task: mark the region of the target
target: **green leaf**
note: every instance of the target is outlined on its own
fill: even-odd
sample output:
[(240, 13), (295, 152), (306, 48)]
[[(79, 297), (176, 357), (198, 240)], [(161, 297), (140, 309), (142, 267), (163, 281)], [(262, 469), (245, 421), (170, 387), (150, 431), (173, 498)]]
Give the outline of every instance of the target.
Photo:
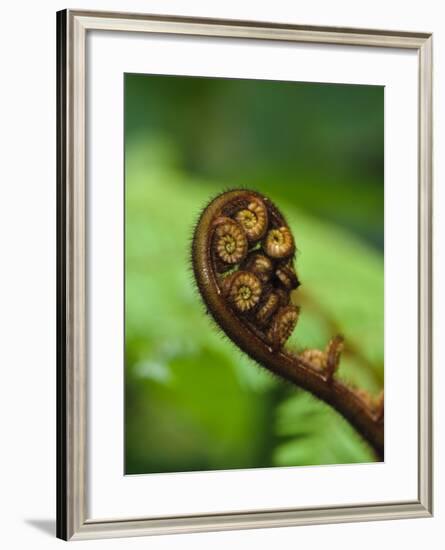
[(278, 407), (276, 417), (276, 433), (281, 439), (274, 452), (274, 465), (279, 466), (312, 465), (359, 463), (375, 461), (375, 457), (370, 449), (343, 418), (324, 403), (316, 399), (306, 392), (300, 391), (285, 401)]

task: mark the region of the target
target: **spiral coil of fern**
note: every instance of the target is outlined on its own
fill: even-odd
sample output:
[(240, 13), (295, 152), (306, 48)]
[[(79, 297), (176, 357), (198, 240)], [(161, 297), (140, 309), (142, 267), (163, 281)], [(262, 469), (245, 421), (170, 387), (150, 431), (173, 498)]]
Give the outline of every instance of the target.
[(235, 344), (259, 364), (275, 374), (308, 391), (331, 406), (344, 417), (373, 448), (379, 458), (383, 458), (384, 448), (383, 396), (374, 401), (366, 392), (349, 386), (335, 376), (343, 346), (343, 338), (338, 335), (331, 339), (325, 350), (306, 350), (299, 353), (284, 346), (297, 323), (301, 309), (292, 303), (291, 294), (300, 284), (293, 265), (296, 251), (295, 241), (291, 231), (282, 214), (268, 198), (251, 190), (233, 190), (221, 194), (211, 201), (203, 211), (195, 229), (192, 244), (192, 265), (197, 286), (207, 309), (219, 326)]

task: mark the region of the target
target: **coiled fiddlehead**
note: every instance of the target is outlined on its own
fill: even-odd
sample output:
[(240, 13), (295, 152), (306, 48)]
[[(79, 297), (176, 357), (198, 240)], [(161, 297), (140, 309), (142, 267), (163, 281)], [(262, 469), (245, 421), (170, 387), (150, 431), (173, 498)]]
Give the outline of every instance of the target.
[(325, 350), (308, 349), (299, 353), (284, 346), (298, 323), (300, 308), (292, 303), (291, 294), (300, 284), (294, 265), (296, 250), (294, 237), (282, 214), (268, 198), (256, 192), (247, 190), (235, 190), (223, 193), (210, 202), (203, 211), (195, 229), (192, 246), (192, 260), (194, 275), (202, 298), (214, 320), (236, 345), (262, 366), (277, 375), (310, 392), (330, 405), (345, 418), (371, 444), (379, 458), (383, 458), (384, 445), (383, 394), (376, 400), (362, 390), (356, 389), (337, 379), (335, 375), (343, 347), (343, 339), (339, 334), (330, 340)]

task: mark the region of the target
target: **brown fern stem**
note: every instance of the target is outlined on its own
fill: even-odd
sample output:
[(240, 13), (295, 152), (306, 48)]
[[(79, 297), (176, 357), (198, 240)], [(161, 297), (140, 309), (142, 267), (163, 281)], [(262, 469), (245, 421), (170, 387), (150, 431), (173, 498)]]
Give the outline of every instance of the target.
[[(257, 266), (252, 275), (249, 270), (235, 276), (232, 269), (243, 265), (239, 257), (251, 253), (271, 254), (271, 260), (280, 272), (274, 283), (265, 282), (263, 287), (270, 293), (283, 294), (280, 285), (293, 284), (295, 288), (299, 283), (292, 266), (294, 247), (285, 231), (290, 231), (282, 215), (269, 199), (253, 191), (236, 190), (224, 193), (215, 198), (204, 210), (195, 229), (192, 247), (192, 261), (195, 278), (201, 295), (209, 311), (219, 326), (236, 345), (259, 364), (275, 374), (308, 391), (331, 406), (346, 419), (373, 448), (378, 456), (383, 459), (384, 447), (383, 397), (376, 406), (366, 393), (350, 387), (335, 377), (341, 352), (342, 338), (338, 336), (333, 339), (325, 352), (314, 350), (300, 354), (285, 348), (282, 341), (288, 337), (289, 315), (295, 324), (298, 317), (298, 309), (288, 306), (282, 307), (270, 319), (268, 329), (258, 323), (259, 314), (254, 312), (265, 305), (265, 298), (261, 297), (257, 305), (257, 287), (268, 279)], [(268, 222), (269, 234), (259, 225), (258, 237), (251, 238), (253, 231), (240, 236), (239, 228), (243, 228), (243, 223), (264, 222), (264, 213)], [(248, 285), (243, 287), (243, 295), (230, 300), (238, 289), (235, 279), (240, 277)], [(287, 323), (281, 331), (280, 323), (286, 316)], [(280, 259), (281, 247), (284, 255), (290, 254), (289, 258)], [(248, 259), (244, 261), (250, 270), (253, 261)], [(231, 275), (221, 275), (225, 270), (230, 271)], [(217, 227), (219, 241), (215, 243)], [(227, 239), (222, 230), (227, 230)], [(273, 299), (266, 306), (273, 305)], [(219, 257), (215, 255), (216, 246)], [(250, 231), (251, 225), (245, 225)], [(260, 209), (265, 206), (266, 212)]]

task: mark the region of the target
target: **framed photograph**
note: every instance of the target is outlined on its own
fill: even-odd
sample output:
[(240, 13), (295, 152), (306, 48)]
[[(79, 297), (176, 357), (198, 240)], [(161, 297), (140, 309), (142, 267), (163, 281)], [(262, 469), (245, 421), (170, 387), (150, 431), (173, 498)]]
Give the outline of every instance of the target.
[(431, 516), (432, 512), (431, 292), (432, 194), (432, 36), (428, 33), (310, 27), (275, 23), (65, 10), (57, 14), (58, 50), (58, 537), (65, 540)]

